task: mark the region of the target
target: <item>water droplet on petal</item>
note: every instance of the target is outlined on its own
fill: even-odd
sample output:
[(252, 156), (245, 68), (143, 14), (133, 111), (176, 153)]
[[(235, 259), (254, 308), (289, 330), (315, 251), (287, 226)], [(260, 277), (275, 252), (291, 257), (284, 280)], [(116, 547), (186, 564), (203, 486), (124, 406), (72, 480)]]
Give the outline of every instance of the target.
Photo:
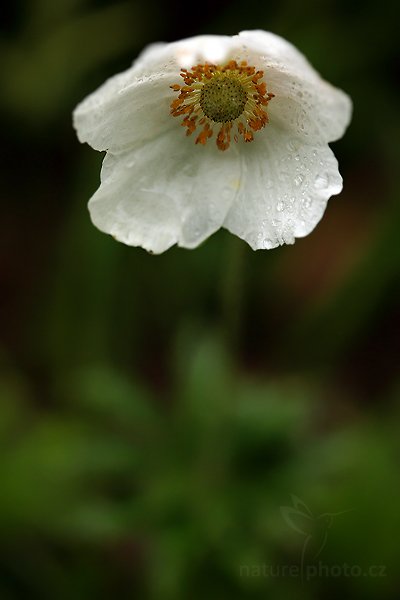
[(298, 174), (295, 178), (294, 181), (297, 186), (300, 186), (302, 183), (304, 179), (304, 176), (302, 174)]
[(277, 203), (276, 208), (278, 212), (282, 212), (284, 210), (285, 206), (285, 204), (281, 201)]
[(292, 139), (287, 142), (287, 146), (288, 150), (294, 152), (299, 148), (300, 144), (300, 142), (296, 139)]
[(315, 179), (314, 184), (317, 189), (323, 189), (329, 186), (328, 185), (329, 180), (327, 175), (325, 174), (318, 174)]

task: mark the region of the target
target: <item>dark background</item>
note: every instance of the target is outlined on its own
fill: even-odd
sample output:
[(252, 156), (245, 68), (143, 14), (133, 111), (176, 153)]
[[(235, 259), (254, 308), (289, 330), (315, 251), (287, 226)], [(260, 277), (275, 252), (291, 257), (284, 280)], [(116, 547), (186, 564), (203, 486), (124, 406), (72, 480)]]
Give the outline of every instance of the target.
[[(395, 3), (304, 0), (184, 3), (159, 1), (32, 0), (8, 2), (1, 15), (1, 208), (0, 535), (0, 599), (45, 599), (130, 598), (168, 599), (206, 598), (397, 598), (400, 521), (399, 428), (399, 177), (398, 10)], [(70, 121), (74, 106), (108, 77), (126, 68), (147, 43), (206, 33), (232, 34), (255, 27), (270, 30), (292, 41), (327, 79), (350, 94), (354, 102), (354, 118), (345, 138), (333, 145), (345, 183), (343, 193), (330, 201), (324, 218), (313, 233), (293, 246), (257, 252), (222, 230), (193, 252), (174, 248), (159, 257), (117, 243), (91, 226), (85, 203), (98, 185), (101, 155), (78, 143)], [(320, 565), (331, 570), (302, 581), (298, 572), (286, 573), (283, 566), (301, 566)], [(331, 568), (346, 564), (354, 567), (351, 575)], [(299, 515), (281, 509), (297, 503), (300, 498)]]

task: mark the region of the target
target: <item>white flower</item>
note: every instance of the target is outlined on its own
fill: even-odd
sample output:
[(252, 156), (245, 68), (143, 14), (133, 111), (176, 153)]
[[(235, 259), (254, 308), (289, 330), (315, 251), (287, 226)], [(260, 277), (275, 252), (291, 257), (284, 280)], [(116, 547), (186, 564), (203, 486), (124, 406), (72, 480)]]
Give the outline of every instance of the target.
[(101, 185), (88, 203), (93, 222), (99, 229), (132, 246), (141, 246), (151, 252), (160, 253), (175, 244), (193, 249), (222, 226), (243, 239), (254, 249), (271, 248), (309, 234), (322, 217), (328, 199), (342, 190), (342, 181), (335, 156), (327, 144), (342, 137), (351, 117), (351, 101), (347, 95), (323, 80), (298, 50), (280, 37), (264, 31), (245, 31), (236, 36), (200, 36), (169, 44), (156, 44), (146, 48), (130, 69), (110, 79), (80, 104), (74, 112), (74, 124), (81, 142), (88, 142), (95, 150), (107, 151), (101, 171)]

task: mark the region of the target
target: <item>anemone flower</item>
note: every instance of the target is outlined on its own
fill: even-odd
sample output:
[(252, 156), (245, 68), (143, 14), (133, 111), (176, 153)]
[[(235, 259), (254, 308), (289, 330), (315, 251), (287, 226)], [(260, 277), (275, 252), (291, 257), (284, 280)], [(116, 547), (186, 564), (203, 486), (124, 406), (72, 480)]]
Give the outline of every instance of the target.
[(299, 51), (284, 39), (264, 31), (245, 31), (235, 36), (199, 36), (168, 44), (154, 44), (145, 49), (128, 70), (111, 78), (79, 104), (74, 112), (74, 123), (80, 141), (89, 143), (94, 149), (106, 152), (101, 171), (101, 185), (90, 200), (89, 209), (93, 223), (100, 229), (127, 245), (140, 246), (153, 253), (161, 253), (175, 244), (193, 249), (222, 226), (243, 239), (254, 249), (270, 249), (304, 236), (312, 231), (323, 215), (328, 199), (342, 190), (342, 182), (336, 159), (328, 144), (342, 136), (351, 118), (351, 101), (345, 93), (324, 81)]

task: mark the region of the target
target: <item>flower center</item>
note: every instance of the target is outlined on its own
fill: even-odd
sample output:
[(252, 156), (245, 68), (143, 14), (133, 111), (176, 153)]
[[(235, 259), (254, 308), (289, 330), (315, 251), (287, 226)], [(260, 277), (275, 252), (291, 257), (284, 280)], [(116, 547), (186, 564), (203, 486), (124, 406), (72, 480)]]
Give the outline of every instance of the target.
[(205, 115), (215, 122), (224, 123), (237, 119), (243, 112), (247, 101), (247, 94), (242, 84), (233, 75), (215, 75), (212, 80), (204, 85), (201, 91), (200, 100), (200, 105)]
[(174, 117), (184, 116), (181, 124), (186, 128), (186, 135), (191, 135), (199, 125), (201, 129), (195, 140), (196, 144), (206, 145), (207, 140), (214, 134), (213, 127), (216, 123), (221, 124), (216, 139), (217, 148), (223, 151), (229, 148), (233, 132), (233, 141), (238, 142), (240, 135), (246, 143), (254, 140), (254, 132), (259, 131), (267, 125), (269, 120), (266, 108), (270, 100), (274, 97), (274, 93), (267, 93), (266, 83), (262, 81), (264, 73), (243, 61), (239, 65), (236, 61), (232, 60), (224, 65), (217, 65), (206, 63), (193, 66), (191, 70), (181, 69), (181, 76), (185, 85), (175, 84), (170, 86), (175, 92), (179, 92), (178, 97), (172, 101), (170, 114)]

